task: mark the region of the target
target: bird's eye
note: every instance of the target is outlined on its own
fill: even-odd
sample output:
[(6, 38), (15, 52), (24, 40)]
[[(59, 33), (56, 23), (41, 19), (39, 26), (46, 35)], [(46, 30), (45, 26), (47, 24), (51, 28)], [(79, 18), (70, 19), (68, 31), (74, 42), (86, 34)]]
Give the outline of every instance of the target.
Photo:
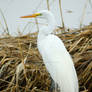
[(42, 13), (40, 13), (40, 16), (42, 16)]

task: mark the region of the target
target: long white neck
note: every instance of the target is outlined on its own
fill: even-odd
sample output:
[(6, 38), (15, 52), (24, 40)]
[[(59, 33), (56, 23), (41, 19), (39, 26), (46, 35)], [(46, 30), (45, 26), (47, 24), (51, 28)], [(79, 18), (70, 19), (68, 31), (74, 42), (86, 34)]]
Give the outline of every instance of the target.
[(53, 15), (51, 16), (50, 14), (47, 18), (48, 27), (47, 34), (49, 34), (53, 32), (56, 26), (56, 24), (55, 19)]
[(55, 18), (54, 18), (53, 14), (48, 14), (46, 17), (46, 19), (48, 26), (44, 27), (40, 30), (39, 31), (38, 36), (38, 40), (42, 40), (43, 39), (47, 36), (53, 32), (56, 26)]

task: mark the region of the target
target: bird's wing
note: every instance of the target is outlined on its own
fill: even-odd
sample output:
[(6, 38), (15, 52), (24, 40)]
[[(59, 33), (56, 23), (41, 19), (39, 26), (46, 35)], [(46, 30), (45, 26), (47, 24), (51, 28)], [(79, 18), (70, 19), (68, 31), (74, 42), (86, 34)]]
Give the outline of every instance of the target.
[[(71, 90), (69, 91), (70, 88), (73, 89), (71, 88), (76, 88), (77, 84), (78, 86), (77, 82), (77, 78), (75, 69), (71, 58), (65, 47), (63, 43), (57, 36), (53, 35), (50, 35), (48, 36), (43, 40), (39, 43), (38, 48), (41, 54), (47, 69), (51, 75), (54, 80), (61, 85), (63, 89), (61, 90), (67, 90), (63, 92), (72, 92)], [(77, 91), (74, 91), (74, 92), (75, 92)]]

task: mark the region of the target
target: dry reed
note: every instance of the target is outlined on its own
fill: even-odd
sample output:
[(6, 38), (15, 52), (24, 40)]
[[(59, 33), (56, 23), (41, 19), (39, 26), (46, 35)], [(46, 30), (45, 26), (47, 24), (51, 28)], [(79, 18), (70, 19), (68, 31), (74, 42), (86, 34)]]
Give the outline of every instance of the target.
[[(0, 38), (0, 91), (3, 92), (51, 92), (51, 89), (53, 89), (53, 92), (54, 92), (53, 86), (54, 87), (53, 81), (50, 76), (46, 69), (42, 59), (38, 51), (37, 46), (36, 40), (37, 38), (37, 33), (32, 33), (34, 34), (29, 34), (24, 36), (14, 37), (9, 37)], [(81, 92), (92, 92), (92, 34), (92, 25), (90, 25), (85, 27), (80, 30), (70, 30), (67, 32), (62, 33), (58, 33), (57, 36), (61, 38), (63, 41), (67, 49), (70, 53), (74, 61), (78, 76), (79, 81), (80, 89)], [(59, 29), (58, 32), (61, 32), (61, 29)]]

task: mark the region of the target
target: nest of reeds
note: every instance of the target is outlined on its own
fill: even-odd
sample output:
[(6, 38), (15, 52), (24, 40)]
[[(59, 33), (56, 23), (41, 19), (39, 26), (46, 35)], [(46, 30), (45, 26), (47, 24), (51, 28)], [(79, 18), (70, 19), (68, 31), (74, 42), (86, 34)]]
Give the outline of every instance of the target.
[[(50, 76), (43, 62), (42, 58), (39, 53), (37, 47), (36, 38), (37, 40), (37, 34), (30, 34), (30, 35), (15, 37), (10, 37), (12, 36), (1, 38), (0, 39), (0, 91), (3, 92), (51, 92), (52, 88), (53, 90), (53, 92), (54, 92), (54, 89), (53, 89), (54, 85), (53, 81)], [(71, 55), (73, 59), (76, 69), (78, 76), (80, 88), (80, 92), (92, 92), (92, 25), (91, 25), (79, 30), (70, 30), (67, 32), (63, 32), (62, 34), (62, 31), (58, 33), (57, 36), (61, 38), (63, 41), (67, 49)]]

